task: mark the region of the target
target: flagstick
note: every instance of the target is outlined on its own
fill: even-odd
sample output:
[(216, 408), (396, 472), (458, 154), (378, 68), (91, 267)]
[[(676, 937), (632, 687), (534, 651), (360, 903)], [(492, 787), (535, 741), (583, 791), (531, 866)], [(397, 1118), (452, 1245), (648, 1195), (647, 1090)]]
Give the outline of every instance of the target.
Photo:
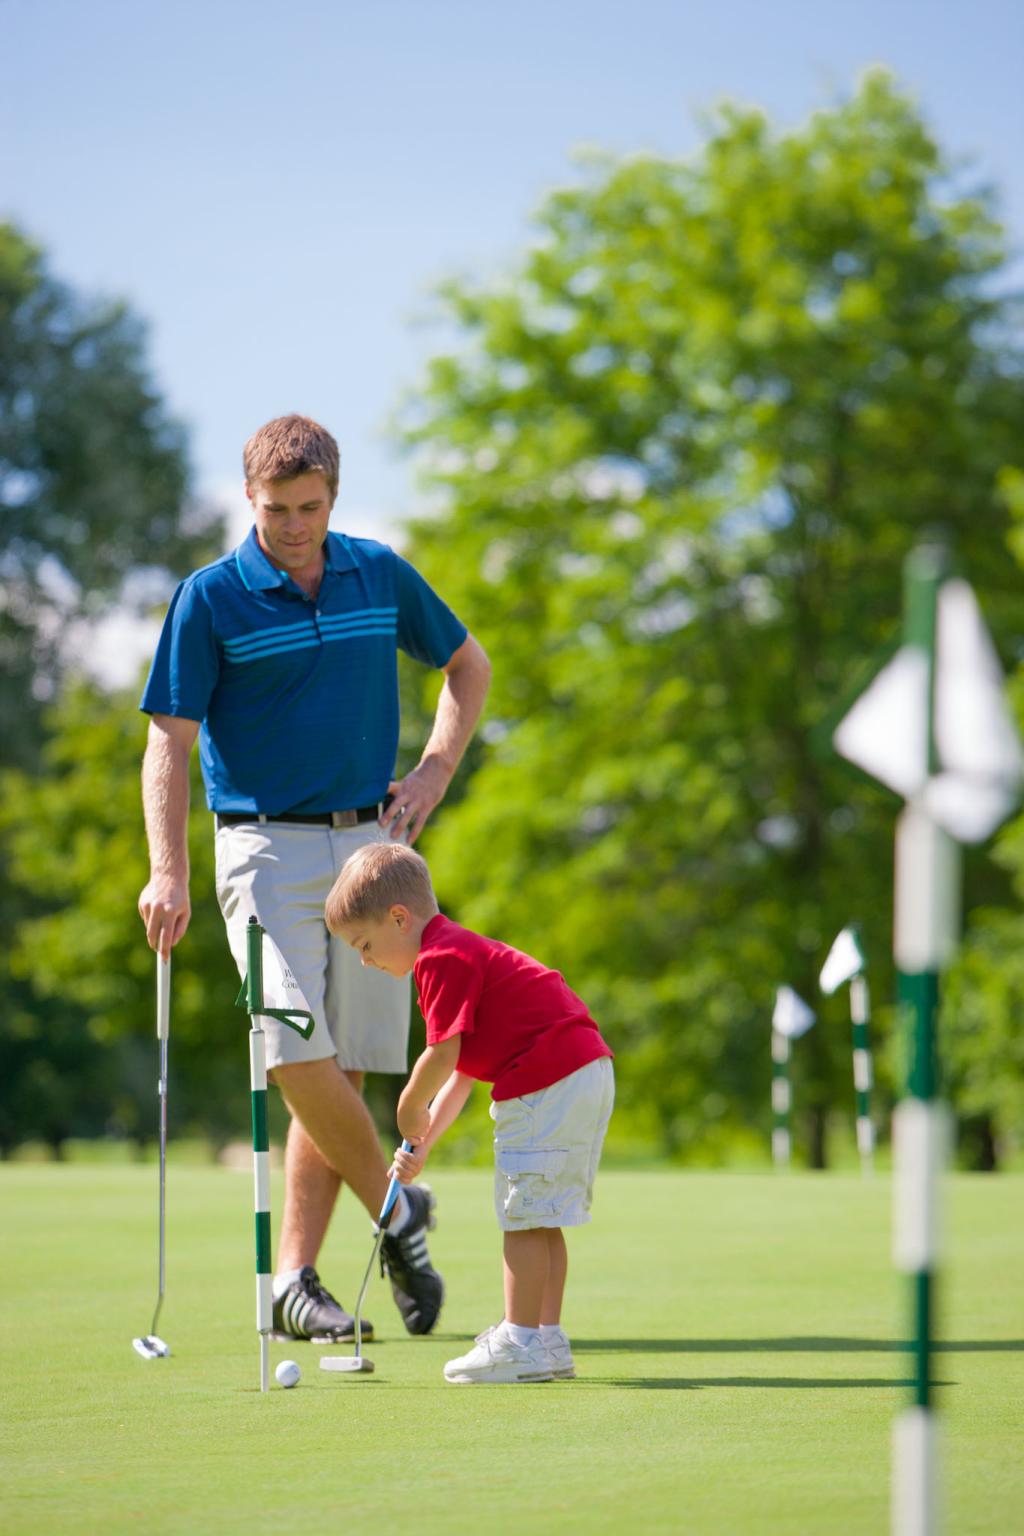
[(771, 1096), (773, 1113), (772, 1148), (773, 1161), (778, 1169), (788, 1167), (791, 1156), (790, 1114), (791, 1110), (791, 1085), (789, 1073), (790, 1045), (789, 1039), (773, 1028), (771, 1040), (772, 1062), (772, 1083)]
[[(273, 939), (251, 915), (247, 927), (247, 971), (235, 1004), (246, 1008), (250, 1016), (250, 1063), (255, 1201), (256, 1266), (257, 1280), (256, 1309), (260, 1351), (260, 1391), (269, 1391), (268, 1339), (273, 1325), (269, 1151), (267, 1115), (267, 1080), (265, 1038), (260, 1021), (262, 1016), (274, 1017), (308, 1041), (314, 1027), (314, 1016), (293, 975)], [(269, 970), (264, 970), (264, 939)]]
[(900, 993), (911, 1028), (907, 1092), (892, 1121), (895, 1160), (894, 1251), (897, 1266), (911, 1277), (914, 1317), (914, 1399), (894, 1426), (893, 1536), (932, 1536), (937, 1524), (937, 1454), (930, 1367), (939, 1243), (936, 1230), (937, 1191), (946, 1140), (946, 1115), (939, 1101), (935, 1022), (938, 1009), (940, 971), (952, 955), (959, 930), (960, 842), (979, 843), (992, 834), (1019, 801), (1024, 769), (1020, 737), (1005, 700), (999, 660), (969, 584), (950, 574), (948, 553), (936, 542), (913, 550), (905, 565), (904, 641), (832, 733), (837, 752), (899, 794), (907, 802), (897, 824), (894, 947)]
[[(894, 1257), (896, 1266), (910, 1277), (913, 1324), (913, 1399), (894, 1424), (892, 1536), (933, 1536), (938, 1524), (938, 1449), (931, 1376), (931, 1359), (936, 1297), (938, 1184), (944, 1145), (944, 1112), (939, 1100), (935, 1025), (939, 999), (939, 971), (955, 948), (960, 884), (960, 849), (917, 802), (910, 800), (898, 819), (896, 834), (894, 946), (900, 997), (905, 1006), (910, 1035), (906, 1092), (893, 1117), (894, 1173)], [(947, 568), (943, 551), (922, 547), (907, 558), (905, 640), (925, 655), (929, 671), (926, 698), (929, 772), (935, 772), (934, 721), (935, 625), (938, 590)]]
[(912, 1405), (899, 1415), (894, 1428), (894, 1486), (892, 1530), (895, 1536), (930, 1536), (937, 1524), (937, 1449), (931, 1370), (939, 1247), (937, 1227), (938, 1183), (946, 1144), (945, 1111), (939, 1101), (935, 1033), (939, 996), (939, 969), (952, 947), (955, 926), (954, 897), (959, 885), (959, 850), (956, 844), (917, 807), (908, 805), (897, 825), (895, 950), (900, 996), (907, 1010), (910, 1039), (906, 1095), (893, 1116), (893, 1138), (895, 1159), (894, 1256), (897, 1267), (910, 1276), (914, 1324)]
[(849, 982), (852, 1030), (853, 1072), (856, 1103), (856, 1138), (861, 1160), (862, 1174), (869, 1175), (872, 1170), (874, 1132), (870, 1114), (870, 1095), (872, 1084), (872, 1066), (868, 1036), (869, 996), (866, 974), (866, 961), (856, 924), (845, 925), (834, 941), (819, 976), (819, 984), (825, 996), (831, 996), (844, 982)]
[(863, 1176), (870, 1176), (873, 1170), (874, 1129), (871, 1117), (870, 1100), (873, 1083), (873, 1072), (868, 1030), (870, 1014), (869, 993), (866, 977), (861, 973), (851, 979), (849, 991), (853, 1041), (853, 1073), (856, 1101), (856, 1135)]
[(781, 986), (776, 989), (775, 1002), (772, 1015), (772, 1057), (773, 1061), (772, 1102), (774, 1118), (772, 1137), (773, 1159), (777, 1167), (786, 1167), (790, 1164), (792, 1145), (790, 1126), (792, 1096), (789, 1069), (792, 1041), (806, 1032), (815, 1023), (815, 1014), (790, 986)]
[(265, 1036), (259, 1021), (263, 1004), (262, 946), (263, 930), (256, 917), (250, 917), (247, 932), (246, 1004), (250, 1013), (250, 1063), (255, 1204), (256, 1272), (256, 1324), (259, 1337), (260, 1369), (260, 1392), (269, 1391), (269, 1336), (272, 1326), (272, 1309), (270, 1186)]

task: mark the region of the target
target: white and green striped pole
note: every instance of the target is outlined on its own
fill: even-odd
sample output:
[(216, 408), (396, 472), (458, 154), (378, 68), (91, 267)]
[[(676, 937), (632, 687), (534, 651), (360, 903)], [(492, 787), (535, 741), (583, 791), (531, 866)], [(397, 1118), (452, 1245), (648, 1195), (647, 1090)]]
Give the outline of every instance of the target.
[(831, 995), (845, 982), (849, 981), (849, 1001), (852, 1029), (852, 1051), (854, 1087), (856, 1106), (856, 1137), (862, 1172), (866, 1176), (873, 1172), (874, 1128), (871, 1116), (871, 1092), (873, 1085), (873, 1071), (869, 1037), (870, 1003), (865, 958), (857, 926), (851, 923), (837, 935), (820, 974), (819, 984), (826, 995)]
[[(945, 1110), (940, 1101), (936, 1032), (940, 972), (954, 953), (959, 927), (960, 847), (936, 821), (919, 795), (909, 799), (897, 822), (895, 848), (894, 949), (899, 993), (908, 1034), (905, 1094), (893, 1116), (894, 1180), (894, 1262), (910, 1281), (913, 1377), (912, 1402), (898, 1415), (894, 1428), (892, 1523), (893, 1536), (929, 1536), (938, 1529), (938, 1448), (931, 1373), (937, 1297), (939, 1180), (946, 1156)], [(941, 547), (923, 546), (909, 555), (905, 570), (904, 647), (925, 661), (925, 746), (927, 755), (925, 785), (933, 780), (941, 768), (935, 738), (936, 672), (936, 634), (940, 585), (949, 574), (947, 554)]]
[(264, 1006), (262, 953), (263, 929), (253, 915), (249, 920), (247, 931), (246, 1003), (251, 1023), (249, 1041), (255, 1206), (256, 1287), (256, 1324), (259, 1340), (261, 1393), (269, 1390), (269, 1337), (272, 1327), (273, 1302), (272, 1296), (269, 1142), (267, 1112), (267, 1082), (265, 1036), (259, 1020)]
[(938, 1186), (947, 1138), (945, 1113), (940, 1103), (935, 1024), (939, 999), (939, 973), (953, 953), (959, 932), (960, 842), (979, 843), (991, 834), (1017, 803), (1024, 764), (1019, 737), (1003, 697), (1001, 669), (970, 586), (950, 574), (948, 555), (939, 543), (915, 549), (906, 560), (904, 642), (843, 719), (833, 737), (837, 751), (900, 794), (907, 803), (896, 824), (894, 952), (908, 1032), (907, 1092), (894, 1116), (894, 1256), (897, 1267), (910, 1278), (913, 1319), (913, 1390), (911, 1404), (898, 1416), (894, 1429), (892, 1536), (933, 1536), (938, 1527), (938, 1454), (931, 1371), (939, 1255)]
[(266, 1015), (285, 1023), (308, 1041), (314, 1027), (314, 1017), (290, 968), (270, 935), (265, 932), (256, 915), (250, 915), (247, 927), (247, 970), (235, 1004), (248, 1010), (250, 1018), (250, 1071), (255, 1201), (256, 1288), (256, 1323), (259, 1339), (261, 1392), (269, 1391), (269, 1342), (273, 1312), (271, 1254), (270, 1180), (265, 1035), (259, 1019)]
[(866, 976), (862, 973), (853, 978), (850, 985), (850, 1006), (853, 1040), (852, 1056), (856, 1111), (856, 1137), (863, 1175), (868, 1176), (873, 1172), (874, 1145), (874, 1128), (871, 1116), (871, 1094), (873, 1086), (873, 1068), (869, 1037), (870, 999)]
[(788, 1167), (791, 1159), (791, 1136), (790, 1121), (792, 1093), (789, 1071), (790, 1043), (786, 1037), (773, 1028), (771, 1037), (772, 1069), (771, 1097), (773, 1116), (773, 1123), (771, 1141), (773, 1163), (778, 1168)]
[(939, 1183), (947, 1145), (946, 1112), (940, 1101), (935, 1027), (939, 1000), (939, 971), (949, 960), (956, 942), (960, 852), (956, 843), (917, 805), (908, 805), (899, 817), (896, 834), (895, 957), (907, 1031), (908, 1068), (905, 1095), (893, 1115), (894, 1183), (894, 1262), (909, 1279), (912, 1316), (912, 1400), (895, 1421), (894, 1432), (892, 1536), (931, 1536), (938, 1526), (938, 1453), (931, 1366), (936, 1313), (936, 1279), (940, 1256), (938, 1221)]
[(791, 1042), (807, 1031), (815, 1022), (815, 1014), (791, 987), (781, 986), (777, 989), (772, 1018), (772, 1084), (771, 1097), (773, 1114), (772, 1147), (773, 1162), (777, 1168), (787, 1168), (790, 1162), (792, 1151), (791, 1121), (792, 1095), (790, 1074)]

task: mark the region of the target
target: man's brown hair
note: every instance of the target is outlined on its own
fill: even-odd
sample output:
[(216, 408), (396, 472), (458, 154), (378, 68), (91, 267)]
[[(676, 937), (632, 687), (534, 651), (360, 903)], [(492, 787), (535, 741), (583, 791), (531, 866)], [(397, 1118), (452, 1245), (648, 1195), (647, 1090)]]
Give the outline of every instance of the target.
[(385, 917), (394, 904), (404, 905), (421, 918), (437, 914), (438, 908), (426, 862), (418, 853), (403, 844), (392, 843), (365, 845), (347, 860), (327, 899), (325, 910), (325, 922), (332, 934), (361, 921), (377, 921)]
[(337, 496), (339, 477), (339, 450), (336, 440), (327, 430), (310, 418), (292, 414), (269, 421), (250, 437), (243, 450), (243, 463), (246, 480), (250, 486), (256, 483), (293, 479), (308, 472), (321, 472), (325, 477), (332, 500)]

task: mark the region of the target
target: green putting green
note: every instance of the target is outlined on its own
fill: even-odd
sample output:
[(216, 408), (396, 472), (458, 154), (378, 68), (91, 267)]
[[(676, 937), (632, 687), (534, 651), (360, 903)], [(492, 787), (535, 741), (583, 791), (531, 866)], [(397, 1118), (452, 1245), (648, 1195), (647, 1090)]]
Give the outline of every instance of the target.
[[(567, 1329), (574, 1342), (579, 1379), (527, 1387), (449, 1387), (441, 1366), (500, 1313), (500, 1248), (485, 1171), (433, 1170), (440, 1216), (431, 1251), (448, 1284), (448, 1300), (435, 1336), (407, 1339), (385, 1283), (372, 1283), (366, 1309), (376, 1326), (373, 1376), (329, 1375), (318, 1370), (321, 1346), (271, 1344), (272, 1365), (291, 1356), (304, 1370), (298, 1388), (258, 1393), (251, 1174), (176, 1164), (170, 1148), (167, 1295), (158, 1330), (174, 1351), (168, 1360), (142, 1361), (130, 1341), (149, 1329), (156, 1289), (156, 1166), (8, 1165), (0, 1169), (0, 1296), (5, 1448), (0, 1523), (7, 1536), (117, 1536), (121, 1533), (409, 1533), (692, 1533), (872, 1536), (888, 1528), (890, 1422), (907, 1395), (907, 1295), (889, 1260), (889, 1180), (847, 1176), (605, 1171), (598, 1179), (594, 1224), (571, 1235)], [(1024, 1463), (1019, 1454), (1019, 1388), (1024, 1340), (1024, 1176), (953, 1176), (947, 1191), (949, 1258), (942, 1284), (938, 1377), (949, 1531), (1003, 1535), (1024, 1525)], [(346, 1196), (319, 1267), (326, 1284), (350, 1307), (373, 1241), (369, 1222)]]

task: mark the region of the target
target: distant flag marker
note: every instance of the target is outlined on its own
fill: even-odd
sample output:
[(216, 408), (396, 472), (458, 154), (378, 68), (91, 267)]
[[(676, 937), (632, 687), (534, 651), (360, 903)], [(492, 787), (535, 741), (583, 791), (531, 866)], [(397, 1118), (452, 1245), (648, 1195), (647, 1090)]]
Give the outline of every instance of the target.
[(868, 1174), (873, 1170), (874, 1130), (870, 1109), (870, 1097), (873, 1084), (873, 1069), (869, 1038), (870, 1000), (866, 974), (866, 963), (856, 927), (848, 924), (836, 937), (820, 974), (819, 984), (825, 995), (832, 995), (846, 982), (850, 982), (850, 1008), (853, 1036), (853, 1071), (856, 1106), (856, 1138), (863, 1173)]
[(791, 1158), (792, 1142), (790, 1126), (792, 1096), (789, 1066), (791, 1051), (790, 1042), (805, 1033), (815, 1023), (815, 1014), (793, 989), (787, 986), (780, 986), (777, 990), (772, 1019), (772, 1103), (773, 1115), (772, 1148), (773, 1161), (778, 1168), (788, 1166)]
[(797, 1039), (809, 1030), (815, 1022), (816, 1014), (793, 989), (787, 986), (780, 986), (777, 990), (771, 1025), (776, 1032), (791, 1040)]
[(850, 925), (841, 930), (835, 939), (820, 973), (819, 982), (822, 991), (827, 995), (832, 995), (845, 983), (865, 970), (865, 959), (856, 929)]

